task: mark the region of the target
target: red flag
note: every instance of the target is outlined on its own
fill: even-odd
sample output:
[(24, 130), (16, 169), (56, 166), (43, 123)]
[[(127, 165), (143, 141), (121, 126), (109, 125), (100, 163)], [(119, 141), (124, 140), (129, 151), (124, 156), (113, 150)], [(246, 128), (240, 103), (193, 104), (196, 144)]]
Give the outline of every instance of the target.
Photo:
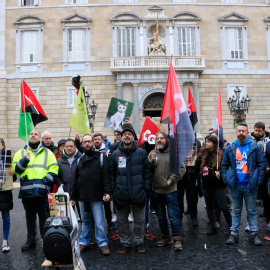
[(220, 87), (219, 90), (217, 104), (216, 120), (215, 127), (215, 131), (218, 131), (220, 140), (222, 141), (224, 140), (223, 137), (223, 129), (222, 112), (221, 100), (221, 96)]
[(42, 108), (40, 104), (32, 91), (28, 85), (22, 79), (21, 84), (21, 106), (22, 112), (27, 112), (31, 113), (31, 116), (35, 127), (38, 123), (48, 120), (48, 118)]
[(192, 94), (189, 86), (188, 90), (189, 88), (188, 101), (188, 110), (187, 108), (189, 116), (193, 129), (194, 129), (194, 127), (198, 121), (197, 114), (196, 106), (195, 105)]
[(150, 144), (155, 144), (156, 134), (158, 133), (159, 129), (157, 125), (151, 120), (147, 117), (146, 116), (145, 121), (142, 130), (140, 134), (140, 136), (138, 140), (137, 145), (140, 147), (144, 142), (148, 142)]
[(170, 171), (173, 173), (180, 174), (180, 168), (186, 157), (193, 145), (195, 141), (195, 137), (194, 133), (188, 114), (186, 106), (184, 100), (177, 78), (175, 71), (172, 64), (172, 59), (171, 57), (169, 72), (167, 82), (166, 89), (160, 122), (164, 123), (168, 123), (170, 126)]

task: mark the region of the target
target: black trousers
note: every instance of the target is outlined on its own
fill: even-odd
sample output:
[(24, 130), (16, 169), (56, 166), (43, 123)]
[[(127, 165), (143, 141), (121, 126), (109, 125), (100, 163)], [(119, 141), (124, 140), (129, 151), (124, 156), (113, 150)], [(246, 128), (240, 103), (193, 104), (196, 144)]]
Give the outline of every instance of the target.
[(270, 197), (268, 193), (268, 191), (267, 182), (265, 182), (259, 187), (259, 191), (262, 197), (264, 209), (264, 212), (266, 219), (267, 224), (269, 221), (270, 223)]
[(108, 202), (104, 202), (105, 217), (107, 221), (107, 224), (110, 224), (111, 222), (112, 217), (112, 213), (111, 209), (110, 200)]
[(215, 224), (214, 203), (216, 202), (219, 208), (223, 213), (227, 224), (231, 228), (232, 220), (231, 214), (227, 206), (226, 193), (225, 189), (214, 189), (210, 188), (202, 187), (202, 191), (205, 199), (206, 205), (207, 214), (212, 227), (215, 228)]
[(36, 231), (36, 217), (38, 213), (39, 221), (40, 232), (42, 239), (43, 237), (43, 230), (46, 219), (50, 216), (48, 198), (46, 197), (34, 197), (32, 198), (23, 198), (22, 201), (26, 214), (27, 235), (27, 240), (30, 241), (35, 241)]
[(180, 217), (181, 218), (182, 218), (184, 211), (184, 194), (186, 190), (186, 196), (188, 207), (188, 209), (190, 213), (191, 219), (196, 218), (197, 218), (197, 213), (198, 193), (198, 189), (197, 182), (198, 174), (194, 171), (194, 167), (192, 166), (188, 166), (190, 167), (186, 167), (186, 172), (183, 177), (182, 180), (178, 181), (177, 189), (178, 191), (177, 198), (179, 203)]

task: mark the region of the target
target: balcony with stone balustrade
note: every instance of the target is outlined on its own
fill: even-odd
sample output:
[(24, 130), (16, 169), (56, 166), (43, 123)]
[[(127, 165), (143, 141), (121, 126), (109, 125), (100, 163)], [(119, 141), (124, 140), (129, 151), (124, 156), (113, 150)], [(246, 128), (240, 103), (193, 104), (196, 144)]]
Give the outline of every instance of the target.
[[(112, 73), (127, 72), (134, 72), (157, 71), (165, 71), (169, 69), (170, 59), (172, 57), (166, 56), (148, 56), (144, 57), (121, 57), (111, 58), (111, 64), (110, 69)], [(205, 59), (200, 56), (196, 57), (174, 57), (172, 58), (174, 69), (180, 71), (184, 71), (188, 72), (192, 71), (200, 73), (204, 71), (205, 67)]]

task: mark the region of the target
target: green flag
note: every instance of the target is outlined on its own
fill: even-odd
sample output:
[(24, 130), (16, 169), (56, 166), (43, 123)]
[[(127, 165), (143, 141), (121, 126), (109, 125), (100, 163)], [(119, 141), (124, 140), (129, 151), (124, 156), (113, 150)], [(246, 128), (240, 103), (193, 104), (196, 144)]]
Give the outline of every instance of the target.
[[(27, 141), (31, 132), (34, 128), (33, 122), (32, 120), (31, 113), (26, 113), (26, 124), (25, 121), (25, 113), (22, 112), (22, 110), (20, 110), (19, 128), (18, 131), (18, 138), (23, 139), (21, 140)], [(26, 130), (25, 123), (27, 126), (27, 133), (26, 135)]]
[(76, 130), (77, 131), (83, 134), (90, 134), (89, 120), (88, 117), (85, 101), (85, 99), (82, 86), (82, 81), (81, 83), (78, 95), (75, 106), (69, 121), (69, 126)]

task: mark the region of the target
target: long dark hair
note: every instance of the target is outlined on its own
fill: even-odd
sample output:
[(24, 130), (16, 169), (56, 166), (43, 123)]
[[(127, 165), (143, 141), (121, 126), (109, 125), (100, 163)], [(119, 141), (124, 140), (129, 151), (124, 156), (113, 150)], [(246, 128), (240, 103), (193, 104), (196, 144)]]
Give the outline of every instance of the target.
[(6, 149), (5, 142), (3, 138), (0, 138), (0, 143), (2, 144), (3, 148), (4, 151)]
[[(214, 148), (212, 152), (212, 160), (211, 158), (212, 168), (209, 169), (216, 170), (217, 168), (217, 156), (218, 140), (216, 136), (214, 135), (208, 135), (210, 136), (206, 136), (205, 141), (208, 140), (212, 142), (213, 142)], [(205, 147), (202, 147), (199, 152), (199, 155), (201, 158), (200, 173), (202, 173), (205, 162), (210, 153), (209, 154), (209, 150)], [(221, 161), (223, 156), (223, 151), (219, 149), (218, 157), (218, 161), (219, 167), (220, 168)]]

